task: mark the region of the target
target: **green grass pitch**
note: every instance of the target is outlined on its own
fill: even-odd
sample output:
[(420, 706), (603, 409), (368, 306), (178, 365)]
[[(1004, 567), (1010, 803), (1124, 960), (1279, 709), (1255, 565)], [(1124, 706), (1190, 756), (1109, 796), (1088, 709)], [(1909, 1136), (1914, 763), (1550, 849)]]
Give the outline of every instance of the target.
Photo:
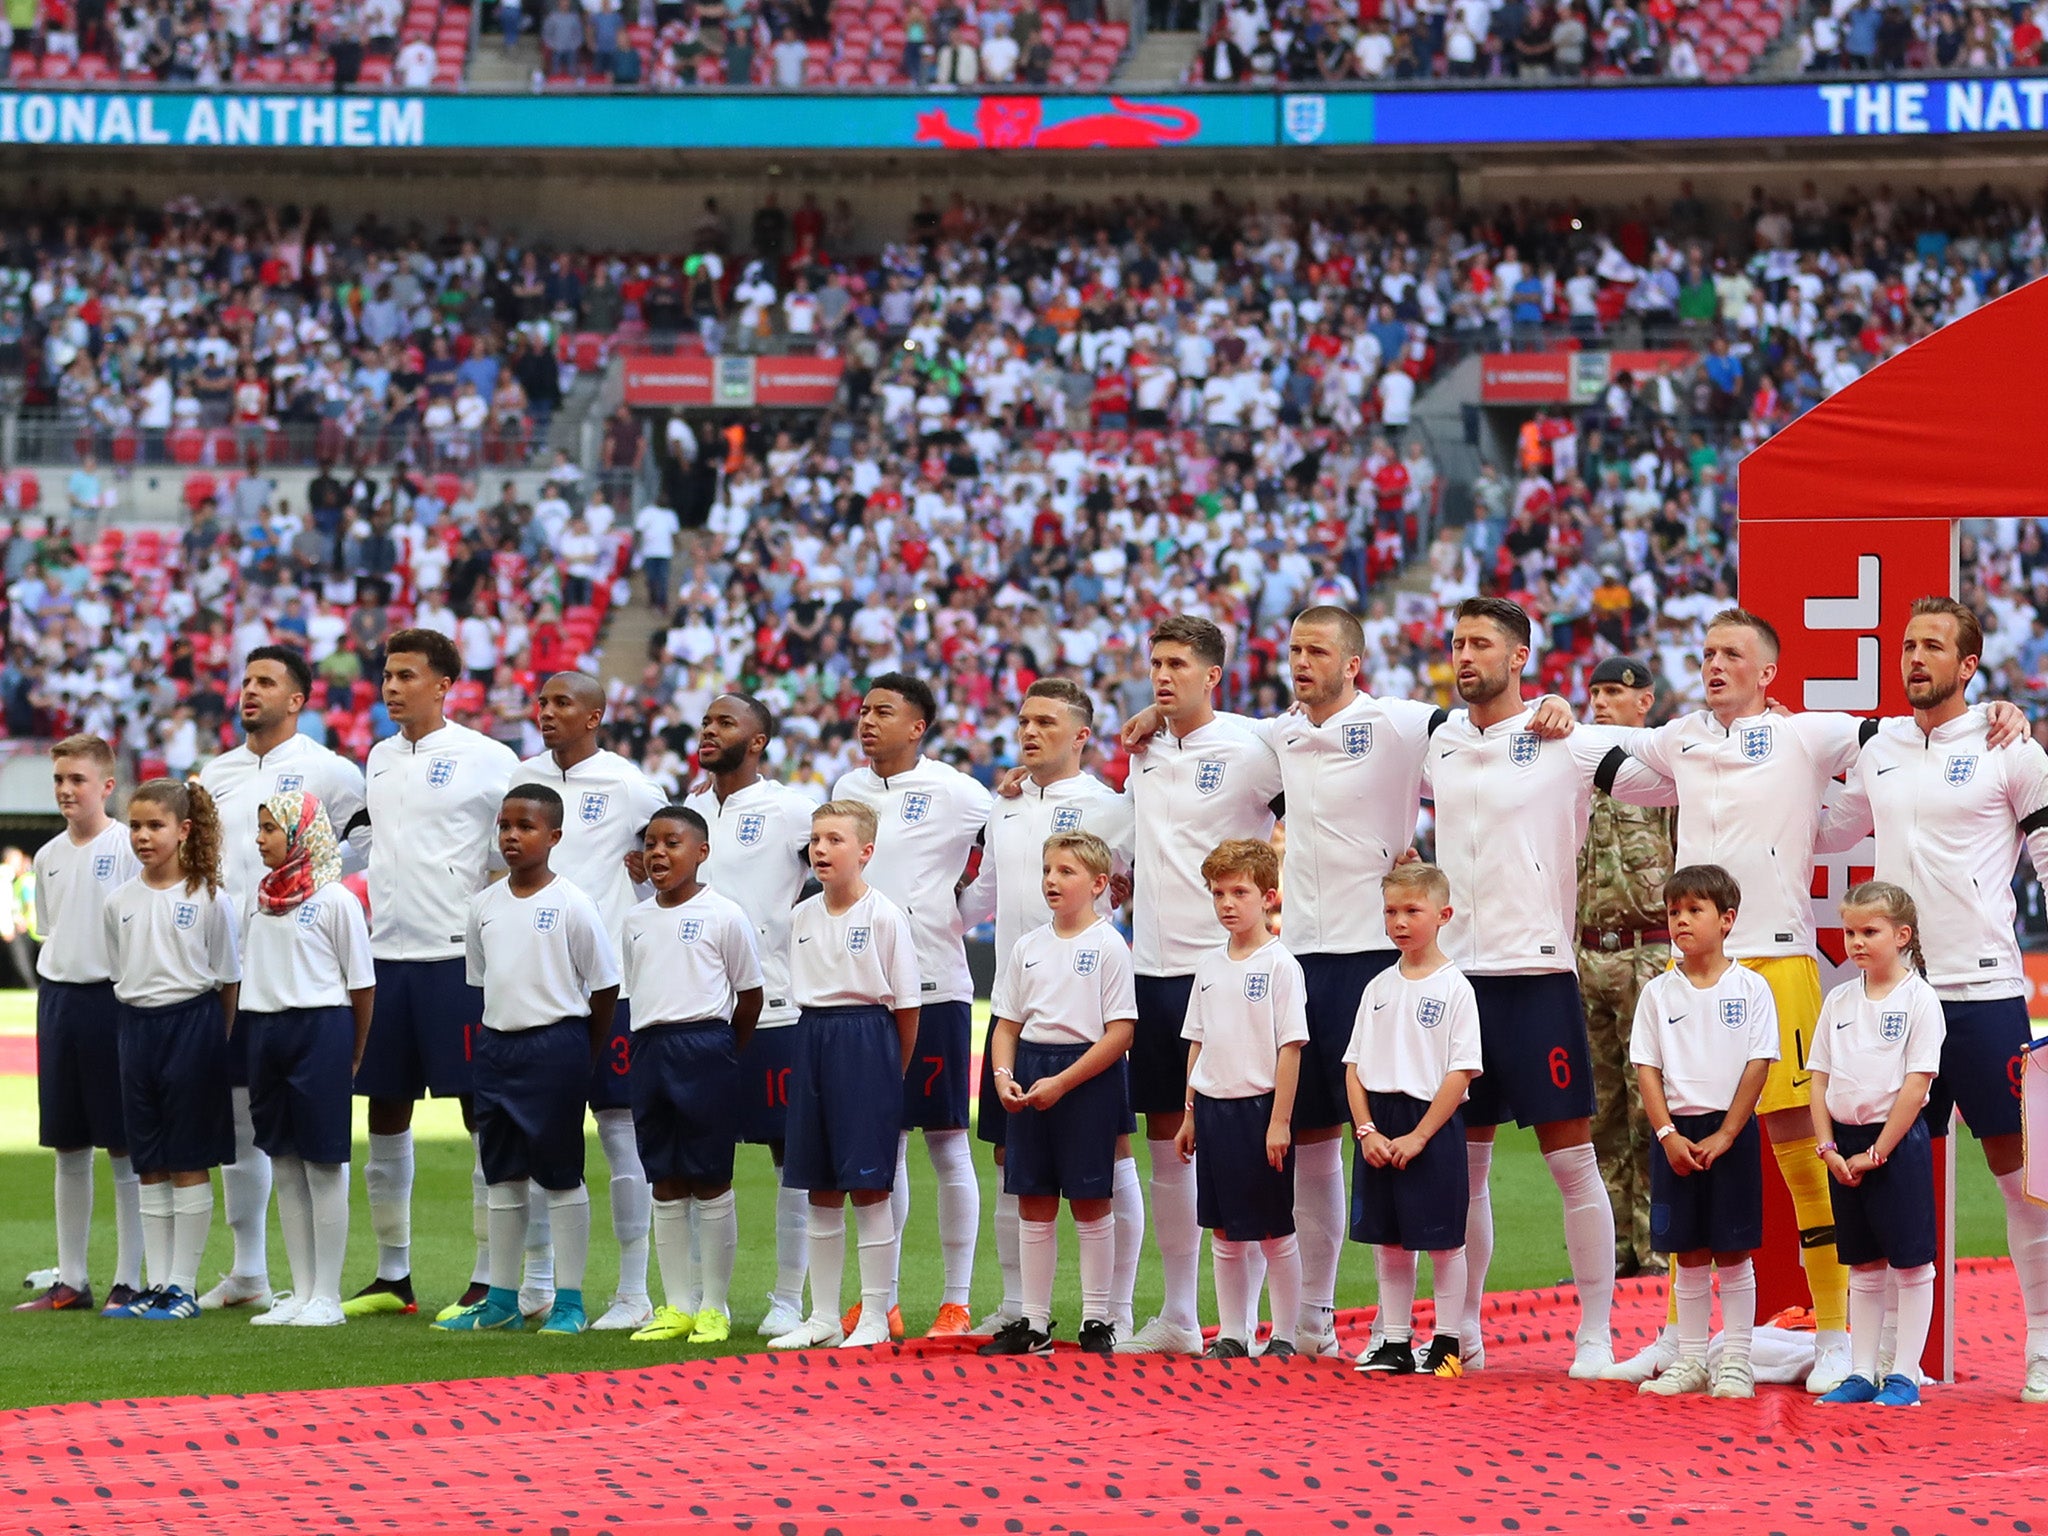
[[(737, 1183), (742, 1237), (733, 1291), (734, 1339), (719, 1348), (632, 1344), (623, 1333), (548, 1340), (535, 1335), (449, 1336), (428, 1329), (429, 1312), (454, 1297), (468, 1280), (473, 1254), (470, 1214), (471, 1149), (453, 1103), (430, 1103), (418, 1114), (413, 1254), (422, 1316), (360, 1320), (333, 1330), (253, 1329), (245, 1313), (213, 1314), (186, 1326), (106, 1322), (92, 1316), (0, 1313), (0, 1352), (10, 1364), (0, 1375), (0, 1407), (81, 1400), (368, 1385), (563, 1370), (610, 1370), (760, 1348), (755, 1330), (773, 1277), (773, 1170), (764, 1149), (742, 1148)], [(1553, 1285), (1568, 1273), (1558, 1198), (1531, 1135), (1510, 1130), (1501, 1137), (1494, 1167), (1497, 1243), (1489, 1284), (1502, 1290)], [(0, 1283), (54, 1263), (50, 1156), (37, 1147), (34, 1079), (0, 1077)], [(928, 1326), (940, 1298), (941, 1268), (930, 1165), (914, 1137), (910, 1157), (912, 1207), (901, 1282), (906, 1320), (913, 1332)], [(1966, 1139), (1958, 1179), (1958, 1249), (1963, 1254), (2004, 1253), (2003, 1207), (1975, 1146)], [(593, 1317), (608, 1303), (616, 1271), (603, 1158), (593, 1131), (588, 1143), (593, 1239), (587, 1294)], [(996, 1190), (994, 1165), (977, 1145), (985, 1209), (973, 1291), (976, 1316), (994, 1307), (1001, 1290), (988, 1215)], [(359, 1172), (355, 1178), (347, 1291), (370, 1278), (374, 1251)], [(113, 1261), (110, 1183), (101, 1159), (91, 1259), (95, 1282), (103, 1290)], [(1063, 1219), (1061, 1277), (1053, 1310), (1070, 1339), (1080, 1318), (1071, 1224)], [(1347, 1244), (1337, 1297), (1340, 1307), (1367, 1305), (1375, 1298), (1369, 1255)], [(32, 1003), (24, 992), (0, 992), (0, 1033), (33, 1033)], [(1136, 1298), (1140, 1322), (1157, 1310), (1161, 1290), (1149, 1235)], [(218, 1208), (200, 1284), (227, 1268), (232, 1247)], [(273, 1216), (269, 1250), (273, 1284), (287, 1283), (284, 1247)], [(1214, 1318), (1204, 1262), (1202, 1315)]]

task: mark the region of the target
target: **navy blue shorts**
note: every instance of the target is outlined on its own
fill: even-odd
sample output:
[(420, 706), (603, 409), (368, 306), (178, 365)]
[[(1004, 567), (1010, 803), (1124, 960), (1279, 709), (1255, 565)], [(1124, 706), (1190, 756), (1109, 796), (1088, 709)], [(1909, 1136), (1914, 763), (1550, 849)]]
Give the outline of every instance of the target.
[[(1930, 1139), (1924, 1121), (1916, 1121), (1883, 1166), (1865, 1173), (1860, 1185), (1848, 1188), (1830, 1176), (1829, 1185), (1838, 1257), (1847, 1266), (1880, 1262), (1901, 1270), (1935, 1262), (1938, 1253)], [(1869, 1150), (1881, 1133), (1882, 1125), (1836, 1124), (1835, 1137), (1844, 1158)]]
[(1344, 1055), (1351, 1041), (1364, 989), (1377, 975), (1399, 960), (1399, 951), (1389, 948), (1355, 953), (1304, 954), (1298, 957), (1304, 975), (1307, 1025), (1310, 1038), (1303, 1051), (1292, 1124), (1297, 1132), (1325, 1129), (1345, 1124), (1351, 1118), (1346, 1096)]
[(235, 1035), (249, 1034), (252, 1063), (251, 1110), (256, 1145), (267, 1154), (293, 1156), (310, 1163), (337, 1164), (350, 1160), (352, 1136), (350, 1068), (354, 1042), (354, 1012), (348, 1005), (262, 1014), (238, 1013)]
[(1472, 1083), (1463, 1112), (1467, 1125), (1485, 1127), (1510, 1122), (1526, 1128), (1592, 1116), (1595, 1105), (1588, 1038), (1577, 977), (1569, 972), (1469, 977), (1476, 999), (1480, 1027), (1483, 1071)]
[(977, 1140), (998, 1147), (1004, 1147), (1010, 1115), (1002, 1106), (993, 1074), (992, 1044), (996, 1026), (996, 1017), (992, 1012), (985, 1033), (978, 1075), (976, 1119)]
[[(1671, 1255), (1707, 1249), (1715, 1253), (1747, 1253), (1763, 1246), (1763, 1193), (1760, 1132), (1753, 1115), (1728, 1150), (1707, 1171), (1678, 1176), (1658, 1145), (1650, 1149), (1651, 1235), (1653, 1251)], [(1697, 1142), (1719, 1132), (1725, 1113), (1673, 1114), (1673, 1125), (1689, 1140)]]
[(122, 1010), (110, 983), (77, 984), (42, 981), (36, 995), (39, 1143), (61, 1151), (94, 1147), (123, 1151), (129, 1146), (123, 1113), (119, 1047)]
[(740, 1070), (730, 1022), (716, 1020), (659, 1026), (640, 1030), (633, 1042), (631, 1077), (632, 1110), (636, 1140), (647, 1178), (654, 1183), (675, 1180), (701, 1185), (728, 1185), (732, 1182), (739, 1117)]
[(124, 1121), (132, 1164), (138, 1174), (196, 1172), (235, 1162), (235, 1131), (227, 1069), (228, 1043), (219, 993), (208, 992), (182, 1003), (158, 1008), (122, 1007), (119, 1055)]
[(789, 1088), (782, 1184), (793, 1189), (848, 1192), (891, 1189), (894, 1180), (903, 1102), (900, 1039), (894, 1014), (886, 1008), (805, 1009), (797, 1026)]
[(797, 1029), (793, 1026), (757, 1027), (739, 1056), (739, 1103), (738, 1140), (751, 1145), (779, 1145), (785, 1141), (789, 1089), (795, 1056)]
[[(999, 1111), (1010, 1121), (1003, 1172), (1003, 1189), (1013, 1196), (1052, 1196), (1072, 1200), (1106, 1200), (1112, 1196), (1117, 1139), (1123, 1132), (1126, 1114), (1123, 1074), (1114, 1066), (1070, 1091), (1048, 1110)], [(1087, 1053), (1087, 1046), (1037, 1044), (1019, 1040), (1014, 1067), (1017, 1085), (1027, 1090), (1037, 1081), (1067, 1069)]]
[(640, 1042), (632, 1035), (629, 1000), (620, 998), (615, 1001), (610, 1034), (592, 1066), (588, 1096), (589, 1107), (594, 1111), (633, 1109), (635, 1102), (632, 1084), (632, 1057)]
[(589, 1021), (579, 1017), (532, 1029), (509, 1031), (478, 1028), (476, 1035), (473, 1117), (481, 1163), (487, 1184), (499, 1184), (529, 1179), (548, 1190), (573, 1190), (583, 1182), (585, 1157), (584, 1117), (591, 1056)]
[(253, 1032), (243, 1029), (239, 1010), (235, 1028), (229, 1039), (226, 1065), (229, 1087), (249, 1090), (253, 1083), (255, 1045)]
[(1951, 1109), (1959, 1110), (1965, 1124), (1977, 1138), (2021, 1133), (2021, 1095), (2026, 1047), (2032, 1039), (2027, 1002), (2022, 997), (1980, 1001), (1942, 1001), (1946, 1031), (1937, 1074), (1923, 1116), (1933, 1137), (1947, 1136)]
[(1273, 1112), (1273, 1094), (1218, 1100), (1197, 1093), (1194, 1098), (1198, 1223), (1229, 1241), (1258, 1241), (1294, 1234), (1294, 1146), (1290, 1144), (1282, 1170), (1274, 1171), (1266, 1157), (1266, 1139)]
[[(1461, 1112), (1457, 1112), (1426, 1142), (1423, 1152), (1404, 1169), (1371, 1167), (1355, 1146), (1349, 1234), (1354, 1241), (1421, 1252), (1438, 1252), (1464, 1246), (1470, 1182)], [(1427, 1113), (1428, 1102), (1401, 1094), (1369, 1092), (1368, 1103), (1374, 1126), (1391, 1139), (1413, 1132)]]
[(910, 1065), (901, 1078), (902, 1127), (906, 1129), (964, 1129), (968, 1127), (972, 1070), (971, 1003), (966, 1001), (924, 1003), (921, 1009), (916, 1042)]
[(470, 1093), (484, 1007), (482, 991), (466, 984), (466, 961), (460, 957), (429, 961), (378, 961), (372, 1024), (354, 1086), (356, 1094), (373, 1098), (416, 1100), (427, 1095), (446, 1098)]
[(1130, 1058), (1130, 1102), (1134, 1114), (1181, 1114), (1186, 1104), (1188, 1043), (1182, 1036), (1194, 980), (1191, 974), (1182, 976), (1135, 976), (1134, 983), (1137, 1016)]

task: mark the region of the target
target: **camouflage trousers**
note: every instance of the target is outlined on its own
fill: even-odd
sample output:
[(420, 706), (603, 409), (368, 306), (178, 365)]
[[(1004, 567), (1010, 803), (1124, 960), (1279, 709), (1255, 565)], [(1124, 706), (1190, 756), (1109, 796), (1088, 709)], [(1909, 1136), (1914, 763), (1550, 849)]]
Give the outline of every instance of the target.
[(1640, 1096), (1636, 1073), (1629, 1060), (1630, 1035), (1639, 993), (1646, 983), (1669, 966), (1669, 946), (1659, 943), (1611, 952), (1579, 949), (1581, 984), (1588, 1030), (1597, 1103), (1590, 1130), (1603, 1181), (1615, 1213), (1617, 1269), (1629, 1273), (1652, 1263), (1649, 1161), (1655, 1150)]

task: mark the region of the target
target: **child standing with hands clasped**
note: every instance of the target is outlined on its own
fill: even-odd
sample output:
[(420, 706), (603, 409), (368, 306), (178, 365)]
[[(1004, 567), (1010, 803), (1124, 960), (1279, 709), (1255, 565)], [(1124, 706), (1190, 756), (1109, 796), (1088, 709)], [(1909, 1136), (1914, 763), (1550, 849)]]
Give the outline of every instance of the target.
[(993, 1356), (1051, 1353), (1051, 1294), (1057, 1262), (1057, 1215), (1062, 1196), (1071, 1204), (1079, 1246), (1083, 1320), (1078, 1341), (1085, 1352), (1111, 1354), (1116, 1341), (1109, 1307), (1115, 1256), (1112, 1205), (1117, 1143), (1127, 1113), (1122, 1064), (1134, 1034), (1136, 1009), (1132, 964), (1125, 940), (1094, 908), (1111, 877), (1112, 854), (1105, 841), (1090, 832), (1054, 833), (1042, 846), (1042, 892), (1053, 921), (1028, 933), (1014, 945), (993, 992), (992, 1074), (1008, 1120), (1005, 1131), (1004, 1189), (1019, 1199), (1023, 1318), (1005, 1325), (978, 1353)]
[(1720, 1268), (1725, 1353), (1711, 1392), (1717, 1398), (1753, 1398), (1752, 1344), (1757, 1291), (1752, 1253), (1763, 1241), (1763, 1185), (1755, 1108), (1779, 1049), (1774, 995), (1762, 977), (1727, 957), (1723, 946), (1736, 921), (1742, 893), (1732, 875), (1717, 865), (1679, 868), (1665, 883), (1667, 925), (1680, 962), (1650, 981), (1641, 992), (1631, 1032), (1631, 1059), (1660, 1152), (1651, 1158), (1651, 1231), (1654, 1248), (1676, 1257), (1673, 1283), (1679, 1360), (1637, 1390), (1644, 1395), (1672, 1396), (1707, 1391), (1713, 1265)]
[(133, 1165), (138, 1176), (150, 1289), (110, 1316), (159, 1321), (191, 1321), (200, 1315), (195, 1286), (214, 1207), (210, 1170), (234, 1161), (235, 1145), (227, 1060), (240, 972), (236, 913), (221, 884), (221, 826), (211, 797), (199, 786), (160, 778), (135, 789), (128, 806), (131, 846), (141, 872), (107, 901), (103, 917), (116, 997), (122, 1005), (119, 1052), (123, 1113)]
[(1851, 1270), (1849, 1308), (1852, 1372), (1841, 1385), (1818, 1400), (1824, 1404), (1918, 1405), (1921, 1393), (1912, 1377), (1899, 1369), (1877, 1381), (1888, 1265), (1898, 1288), (1898, 1320), (1894, 1362), (1908, 1367), (1920, 1359), (1931, 1324), (1937, 1244), (1930, 1136), (1921, 1115), (1938, 1068), (1946, 1028), (1940, 1002), (1924, 975), (1912, 896), (1894, 884), (1872, 881), (1852, 887), (1840, 904), (1847, 952), (1863, 975), (1834, 989), (1824, 1003), (1807, 1063), (1812, 1074), (1812, 1115), (1819, 1154), (1828, 1169), (1838, 1252)]
[(1395, 867), (1382, 879), (1384, 926), (1402, 960), (1374, 977), (1362, 995), (1350, 1044), (1345, 1052), (1347, 1096), (1358, 1143), (1350, 1236), (1374, 1245), (1382, 1342), (1357, 1362), (1362, 1374), (1414, 1374), (1418, 1369), (1412, 1342), (1419, 1251), (1431, 1253), (1438, 1326), (1420, 1370), (1449, 1380), (1463, 1375), (1459, 1338), (1442, 1325), (1454, 1324), (1467, 1284), (1464, 1238), (1469, 1189), (1461, 1107), (1482, 1064), (1477, 1004), (1471, 985), (1442, 952), (1437, 937), (1452, 915), (1448, 879), (1439, 868), (1419, 863)]
[(1278, 900), (1279, 862), (1270, 844), (1241, 838), (1222, 843), (1205, 859), (1201, 870), (1227, 940), (1198, 961), (1182, 1035), (1189, 1045), (1187, 1113), (1175, 1143), (1182, 1161), (1196, 1161), (1198, 1225), (1211, 1230), (1219, 1331), (1205, 1358), (1235, 1359), (1249, 1356), (1247, 1313), (1253, 1295), (1249, 1247), (1256, 1244), (1266, 1259), (1274, 1322), (1266, 1356), (1281, 1361), (1293, 1355), (1303, 1273), (1294, 1222), (1294, 1157), (1291, 1123), (1302, 1045), (1309, 1039), (1301, 965), (1266, 926)]

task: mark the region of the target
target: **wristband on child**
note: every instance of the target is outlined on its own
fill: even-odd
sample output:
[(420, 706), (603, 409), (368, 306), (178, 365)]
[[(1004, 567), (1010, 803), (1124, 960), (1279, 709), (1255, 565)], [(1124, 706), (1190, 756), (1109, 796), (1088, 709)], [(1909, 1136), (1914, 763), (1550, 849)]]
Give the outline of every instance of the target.
[(1361, 1143), (1368, 1137), (1378, 1132), (1377, 1126), (1369, 1121), (1362, 1124), (1357, 1128), (1356, 1137)]
[(996, 1067), (992, 1069), (992, 1075), (997, 1078), (1008, 1079), (1014, 1080), (1014, 1074), (1011, 1069), (1000, 1067)]
[(1666, 1124), (1658, 1129), (1655, 1133), (1656, 1139), (1660, 1143), (1670, 1136), (1676, 1133), (1675, 1124)]
[(1827, 1156), (1838, 1151), (1838, 1144), (1834, 1141), (1828, 1141), (1817, 1146), (1816, 1151), (1817, 1157), (1824, 1161)]

